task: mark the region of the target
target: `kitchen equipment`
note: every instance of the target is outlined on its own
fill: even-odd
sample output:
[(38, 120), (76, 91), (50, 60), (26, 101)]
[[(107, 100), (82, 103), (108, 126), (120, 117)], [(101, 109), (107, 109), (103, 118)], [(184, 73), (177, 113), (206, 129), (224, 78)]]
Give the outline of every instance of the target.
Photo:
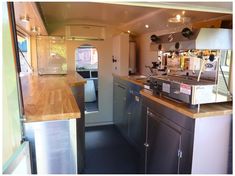
[(167, 61), (166, 68), (166, 75), (152, 76), (150, 78), (150, 87), (153, 91), (153, 95), (161, 95), (180, 101), (184, 102), (192, 106), (198, 105), (198, 112), (200, 109), (200, 104), (223, 102), (232, 101), (231, 84), (232, 36), (232, 30), (229, 29), (203, 28), (192, 31), (188, 28), (184, 28), (180, 33), (172, 33), (160, 36), (158, 40), (154, 43), (159, 46), (156, 47), (160, 57)]
[[(152, 43), (153, 44), (158, 45), (155, 48), (157, 52), (159, 49), (163, 51), (170, 51), (186, 49), (189, 50), (194, 49), (205, 50), (203, 49), (214, 50), (220, 50), (224, 49), (231, 50), (232, 48), (232, 30), (230, 29), (214, 28), (203, 28), (191, 31), (190, 29), (186, 28), (185, 28), (180, 32), (176, 33), (172, 33), (156, 37), (151, 36)], [(153, 41), (152, 38), (154, 39)]]
[(232, 97), (227, 94), (222, 92), (217, 91), (217, 85), (212, 81), (204, 80), (200, 79), (199, 83), (195, 77), (187, 76), (164, 75), (160, 76), (151, 76), (150, 79), (150, 87), (153, 91), (154, 96), (155, 95), (161, 95), (172, 98), (173, 99), (181, 101), (191, 105), (197, 105), (211, 103), (232, 101)]
[(193, 33), (189, 28), (184, 28), (181, 33), (182, 33), (183, 36), (189, 39), (190, 37)]
[(156, 42), (159, 41), (159, 37), (155, 35), (151, 35), (150, 39), (151, 39), (152, 42)]

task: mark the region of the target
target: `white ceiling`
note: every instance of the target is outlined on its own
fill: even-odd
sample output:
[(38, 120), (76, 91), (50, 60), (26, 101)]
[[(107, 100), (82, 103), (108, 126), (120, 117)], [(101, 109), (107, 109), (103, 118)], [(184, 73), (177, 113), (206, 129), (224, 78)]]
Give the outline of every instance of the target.
[[(85, 24), (100, 25), (107, 26), (107, 25), (115, 27), (123, 31), (129, 30), (136, 34), (141, 34), (155, 31), (159, 30), (163, 30), (167, 28), (177, 28), (178, 26), (182, 26), (182, 24), (173, 24), (168, 22), (168, 18), (176, 16), (178, 14), (182, 14), (182, 9), (169, 9), (157, 7), (140, 7), (131, 5), (111, 4), (103, 3), (81, 2), (40, 2), (39, 7), (41, 8), (41, 12), (46, 24), (49, 33), (52, 31), (54, 26), (70, 24)], [(190, 17), (191, 19), (191, 23), (213, 19), (221, 18), (228, 19), (232, 19), (232, 15), (225, 13), (214, 13), (204, 12), (189, 10), (185, 10), (185, 16)], [(216, 6), (217, 10), (219, 5), (224, 8), (227, 7), (227, 4), (214, 4), (210, 4)], [(145, 24), (147, 24), (150, 26), (148, 29), (144, 28)], [(190, 3), (189, 2), (189, 6), (195, 6), (195, 4)], [(208, 9), (208, 4), (204, 4)], [(203, 5), (203, 4), (199, 4), (199, 7)], [(188, 23), (183, 25), (189, 25)]]

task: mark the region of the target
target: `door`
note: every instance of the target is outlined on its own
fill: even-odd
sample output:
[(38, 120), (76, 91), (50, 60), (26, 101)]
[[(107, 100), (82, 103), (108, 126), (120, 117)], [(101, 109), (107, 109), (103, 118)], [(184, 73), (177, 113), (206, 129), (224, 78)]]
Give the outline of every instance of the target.
[(132, 110), (131, 111), (131, 115), (129, 127), (129, 136), (132, 142), (135, 146), (140, 153), (143, 146), (145, 138), (144, 133), (145, 127), (144, 118), (142, 118), (142, 112), (141, 99), (140, 95), (136, 92), (133, 92), (132, 96), (131, 97), (131, 106)]
[(165, 122), (164, 123), (163, 117), (162, 117), (158, 114), (148, 112), (148, 116), (147, 114), (148, 120), (148, 133), (147, 142), (149, 147), (147, 149), (147, 173), (162, 174), (174, 174), (179, 173), (179, 169), (181, 153), (181, 135), (180, 131), (175, 128), (172, 124)]

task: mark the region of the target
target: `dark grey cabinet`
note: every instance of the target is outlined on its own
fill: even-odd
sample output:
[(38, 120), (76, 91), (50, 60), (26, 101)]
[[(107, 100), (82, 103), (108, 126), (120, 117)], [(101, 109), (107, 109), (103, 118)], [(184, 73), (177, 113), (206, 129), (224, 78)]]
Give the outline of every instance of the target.
[(145, 119), (143, 115), (145, 109), (142, 109), (142, 102), (141, 98), (142, 98), (138, 92), (132, 90), (131, 95), (130, 103), (131, 107), (130, 109), (129, 128), (129, 138), (131, 142), (135, 147), (139, 153), (142, 153), (144, 148), (145, 134)]
[(128, 121), (126, 113), (126, 109), (127, 95), (127, 87), (121, 83), (115, 82), (114, 85), (114, 105), (113, 103), (114, 108), (113, 109), (114, 123), (122, 133), (124, 135), (128, 133)]
[(145, 98), (143, 101), (144, 106), (147, 108), (146, 121), (146, 138), (145, 145), (146, 149), (145, 160), (145, 173), (158, 174), (176, 174), (178, 173), (183, 174), (187, 174), (191, 173), (192, 160), (193, 140), (193, 135), (194, 123), (193, 119), (185, 117), (166, 107), (151, 101)]
[(145, 140), (145, 116), (142, 115), (143, 111), (142, 106), (142, 101), (139, 92), (142, 88), (139, 86), (124, 80), (114, 77), (113, 92), (114, 101), (113, 106), (113, 111), (114, 123), (118, 128), (121, 132), (124, 137), (135, 147), (138, 152), (143, 152), (144, 148), (143, 144)]
[(181, 133), (178, 128), (174, 125), (163, 121), (159, 115), (148, 112), (148, 134), (147, 141), (148, 145), (147, 152), (147, 173), (164, 174), (170, 174), (179, 173), (179, 167), (181, 156), (181, 137), (182, 139)]

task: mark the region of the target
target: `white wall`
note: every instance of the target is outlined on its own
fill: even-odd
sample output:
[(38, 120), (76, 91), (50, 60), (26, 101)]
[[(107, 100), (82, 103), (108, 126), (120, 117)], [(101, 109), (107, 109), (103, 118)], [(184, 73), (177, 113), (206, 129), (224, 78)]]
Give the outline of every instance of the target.
[(229, 158), (229, 141), (231, 129), (232, 117), (231, 115), (227, 115), (223, 116), (220, 116), (200, 118), (196, 119), (195, 123), (194, 138), (194, 143), (192, 163), (192, 174), (225, 174), (227, 173)]
[[(106, 31), (105, 35), (106, 37), (104, 41), (66, 41), (67, 55), (68, 71), (75, 71), (75, 49), (84, 44), (89, 44), (97, 48), (98, 54), (98, 72), (99, 78), (98, 83), (99, 105), (99, 112), (92, 113), (86, 114), (85, 119), (86, 126), (92, 125), (113, 123), (113, 88), (112, 65), (112, 36), (117, 33), (117, 31), (111, 28), (106, 28)], [(60, 28), (62, 29), (59, 29), (55, 32), (49, 35), (64, 35), (64, 28)]]
[(112, 118), (112, 104), (113, 90), (112, 92), (113, 87), (112, 82), (113, 84), (112, 75), (112, 39), (110, 38), (103, 41), (88, 41), (84, 42), (78, 41), (68, 41), (66, 42), (67, 48), (68, 70), (76, 71), (75, 70), (75, 49), (84, 44), (89, 44), (97, 48), (98, 54), (98, 80), (99, 112), (86, 114), (85, 119), (85, 121), (86, 125), (105, 123), (111, 123), (113, 119)]
[(151, 39), (150, 41), (150, 36), (154, 34), (158, 36), (162, 35), (167, 34), (173, 33), (181, 31), (184, 27), (180, 26), (179, 27), (170, 29), (170, 28), (165, 30), (157, 31), (144, 34), (141, 35), (136, 38), (137, 46), (138, 66), (139, 64), (138, 69), (140, 74), (148, 75), (150, 73), (149, 69), (145, 68), (145, 66), (152, 66), (152, 62), (157, 60), (157, 51), (151, 51), (150, 47)]

